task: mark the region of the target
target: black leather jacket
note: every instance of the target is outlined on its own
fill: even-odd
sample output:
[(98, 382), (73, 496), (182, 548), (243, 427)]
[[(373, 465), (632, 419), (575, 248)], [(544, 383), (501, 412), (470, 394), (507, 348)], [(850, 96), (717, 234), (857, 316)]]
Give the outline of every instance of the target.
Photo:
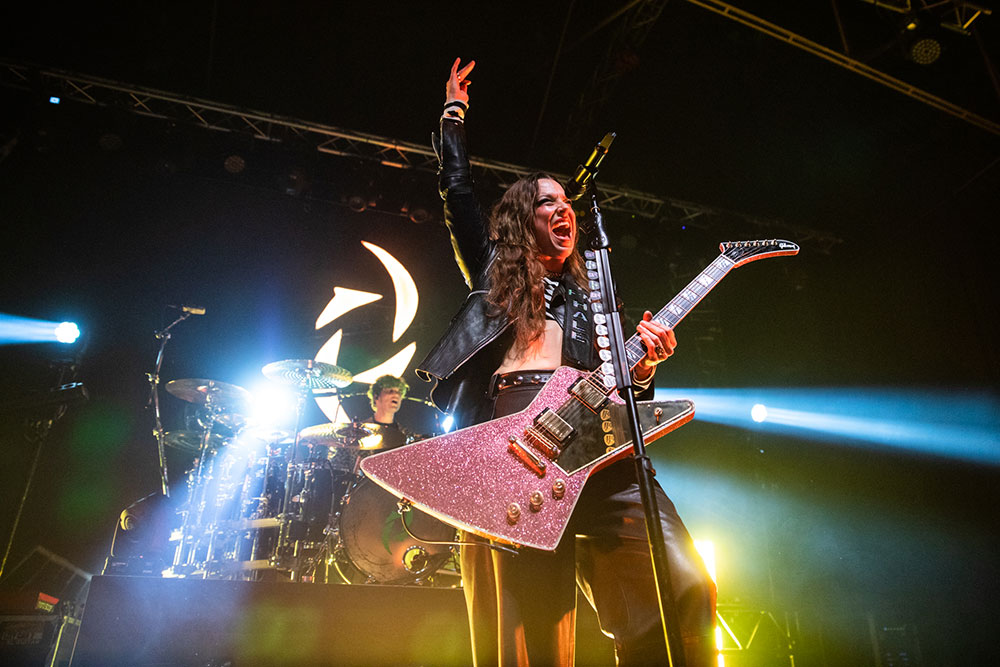
[[(439, 177), (440, 193), (444, 201), (445, 220), (450, 232), (457, 262), (471, 291), (442, 337), (417, 368), (416, 374), (426, 381), (439, 380), (431, 398), (439, 408), (455, 415), (459, 428), (482, 420), (470, 407), (483, 402), (492, 372), (499, 366), (512, 341), (511, 320), (504, 314), (492, 314), (485, 298), (489, 291), (489, 267), (495, 256), (494, 244), (488, 240), (486, 219), (475, 196), (463, 122), (443, 119), (441, 123), (440, 147), (436, 146), (440, 162)], [(589, 293), (567, 275), (559, 285), (564, 298), (554, 314), (564, 330), (563, 364), (587, 370), (598, 366), (593, 340)]]

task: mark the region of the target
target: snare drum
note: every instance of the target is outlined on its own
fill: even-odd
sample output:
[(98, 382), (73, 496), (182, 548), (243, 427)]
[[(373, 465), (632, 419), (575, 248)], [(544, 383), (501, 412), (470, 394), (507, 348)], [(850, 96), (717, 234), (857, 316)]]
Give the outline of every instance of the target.
[[(411, 537), (404, 528), (397, 507), (397, 498), (368, 479), (361, 479), (349, 492), (345, 498), (339, 521), (339, 543), (337, 565), (343, 577), (351, 583), (368, 583), (391, 584), (416, 583), (437, 571), (453, 554), (450, 546), (422, 542)], [(432, 541), (453, 541), (457, 538), (455, 529), (416, 509), (411, 509), (406, 515), (406, 525), (415, 536)]]

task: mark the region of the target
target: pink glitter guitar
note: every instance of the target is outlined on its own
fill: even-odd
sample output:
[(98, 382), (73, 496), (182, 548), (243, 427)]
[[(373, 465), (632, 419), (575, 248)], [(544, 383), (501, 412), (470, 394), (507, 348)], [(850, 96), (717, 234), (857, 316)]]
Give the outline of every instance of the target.
[[(368, 457), (360, 465), (365, 474), (382, 487), (421, 510), (457, 528), (504, 543), (553, 551), (560, 541), (588, 476), (633, 451), (623, 401), (616, 393), (612, 367), (606, 364), (590, 374), (567, 367), (558, 368), (527, 408), (521, 412)], [(721, 243), (721, 254), (653, 318), (672, 328), (732, 269), (758, 259), (798, 254), (798, 245), (781, 239)], [(651, 442), (693, 419), (695, 406), (688, 400), (669, 401), (645, 401), (638, 403), (644, 442)], [(636, 334), (624, 344), (630, 367), (638, 363), (646, 351)]]

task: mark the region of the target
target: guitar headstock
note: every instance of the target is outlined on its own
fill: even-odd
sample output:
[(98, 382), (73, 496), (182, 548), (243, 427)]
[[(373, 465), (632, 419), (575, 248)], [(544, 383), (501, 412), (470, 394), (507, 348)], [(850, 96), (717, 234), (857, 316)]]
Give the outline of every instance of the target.
[(756, 260), (772, 257), (796, 255), (800, 249), (798, 245), (786, 240), (773, 239), (769, 240), (761, 240), (726, 242), (720, 243), (720, 249), (725, 257), (734, 262), (734, 268)]

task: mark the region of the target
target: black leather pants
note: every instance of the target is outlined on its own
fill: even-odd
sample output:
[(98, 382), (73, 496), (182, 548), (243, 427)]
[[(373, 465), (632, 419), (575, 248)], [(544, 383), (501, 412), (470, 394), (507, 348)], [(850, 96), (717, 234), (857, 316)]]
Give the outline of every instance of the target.
[[(618, 665), (668, 665), (640, 495), (632, 459), (626, 459), (590, 476), (562, 542), (553, 553), (524, 547), (516, 556), (482, 547), (465, 547), (461, 554), (461, 568), (477, 665), (572, 665), (574, 661), (576, 585), (596, 610), (602, 631), (614, 638)], [(688, 667), (706, 667), (714, 663), (715, 588), (672, 502), (657, 484), (657, 501), (667, 550), (672, 585)], [(495, 399), (494, 418), (524, 409), (540, 386), (503, 390)]]

